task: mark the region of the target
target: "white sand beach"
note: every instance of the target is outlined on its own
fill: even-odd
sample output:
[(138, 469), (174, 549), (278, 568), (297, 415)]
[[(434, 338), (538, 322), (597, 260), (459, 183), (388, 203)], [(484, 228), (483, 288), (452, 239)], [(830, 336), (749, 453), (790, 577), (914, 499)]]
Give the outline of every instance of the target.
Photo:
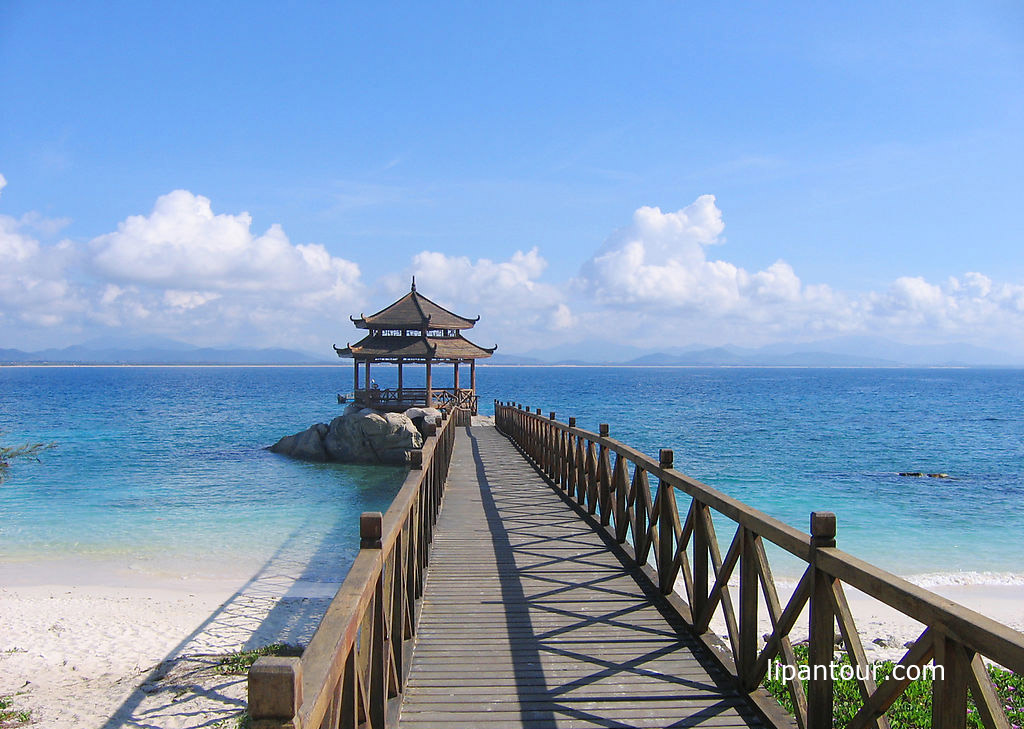
[[(15, 710), (31, 710), (31, 726), (96, 728), (133, 727), (233, 727), (245, 701), (245, 676), (220, 675), (214, 668), (220, 655), (280, 641), (301, 645), (309, 640), (338, 584), (298, 582), (275, 568), (261, 570), (252, 579), (142, 578), (110, 570), (88, 573), (86, 579), (69, 579), (66, 565), (51, 565), (37, 574), (28, 565), (4, 568), (0, 604), (0, 695), (13, 697)], [(51, 578), (64, 576), (63, 583)]]
[[(338, 585), (329, 583), (302, 583), (288, 577), (285, 565), (270, 565), (249, 579), (152, 578), (127, 575), (116, 570), (81, 572), (87, 579), (74, 579), (70, 564), (38, 566), (22, 565), (0, 569), (3, 585), (0, 593), (0, 695), (14, 695), (15, 708), (32, 710), (32, 726), (47, 727), (69, 726), (109, 729), (116, 727), (233, 727), (245, 700), (245, 677), (220, 675), (213, 669), (218, 655), (279, 641), (302, 644), (307, 642)], [(870, 660), (897, 659), (922, 628), (907, 617), (852, 590), (847, 592)], [(936, 588), (938, 593), (1019, 630), (1024, 629), (1024, 585), (952, 585)], [(802, 637), (800, 626), (793, 633), (794, 641)], [(765, 615), (762, 632), (769, 632)], [(712, 626), (721, 635), (721, 623)]]

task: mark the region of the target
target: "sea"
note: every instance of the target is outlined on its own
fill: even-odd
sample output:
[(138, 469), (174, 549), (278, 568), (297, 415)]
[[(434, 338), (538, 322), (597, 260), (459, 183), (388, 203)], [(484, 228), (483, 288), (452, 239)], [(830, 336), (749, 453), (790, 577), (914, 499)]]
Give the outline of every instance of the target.
[[(521, 403), (594, 431), (608, 422), (612, 437), (650, 454), (672, 447), (677, 469), (798, 528), (807, 530), (810, 511), (827, 509), (838, 514), (838, 547), (921, 584), (1024, 584), (1024, 371), (991, 369), (693, 368), (649, 367), (480, 367), (476, 370), (482, 415), (492, 414), (495, 400)], [(365, 510), (385, 510), (407, 474), (401, 467), (301, 463), (265, 450), (281, 437), (341, 414), (337, 396), (352, 388), (350, 367), (81, 367), (0, 367), (0, 444), (53, 443), (37, 462), (17, 461), (0, 487), (0, 567), (12, 571), (72, 564), (78, 579), (119, 573), (140, 578), (243, 577), (288, 554), (291, 567), (310, 581), (340, 582), (358, 549), (358, 515)], [(382, 366), (372, 374), (382, 388), (394, 383), (394, 370)], [(781, 559), (776, 571), (783, 579), (797, 575), (800, 565)], [(717, 520), (720, 540), (732, 538), (729, 523)], [(948, 474), (948, 478), (900, 476), (901, 472)]]

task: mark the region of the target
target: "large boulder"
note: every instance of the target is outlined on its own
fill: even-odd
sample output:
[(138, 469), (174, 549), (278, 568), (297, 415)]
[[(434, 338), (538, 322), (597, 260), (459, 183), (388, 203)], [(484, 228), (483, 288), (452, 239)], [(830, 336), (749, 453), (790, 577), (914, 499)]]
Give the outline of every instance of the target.
[(324, 437), (328, 431), (328, 426), (322, 423), (318, 423), (299, 433), (284, 437), (268, 449), (273, 452), (284, 454), (298, 459), (316, 462), (324, 462), (329, 459), (324, 447)]
[(423, 438), (411, 419), (404, 414), (392, 413), (381, 413), (368, 409), (355, 408), (350, 406), (343, 415), (335, 418), (329, 425), (319, 424), (293, 436), (287, 436), (269, 449), (296, 458), (320, 462), (405, 464), (409, 461), (408, 451), (421, 448), (423, 444)]
[(409, 418), (415, 427), (421, 435), (425, 434), (424, 423), (439, 423), (441, 416), (441, 411), (435, 408), (419, 407), (413, 407), (405, 410), (404, 415)]

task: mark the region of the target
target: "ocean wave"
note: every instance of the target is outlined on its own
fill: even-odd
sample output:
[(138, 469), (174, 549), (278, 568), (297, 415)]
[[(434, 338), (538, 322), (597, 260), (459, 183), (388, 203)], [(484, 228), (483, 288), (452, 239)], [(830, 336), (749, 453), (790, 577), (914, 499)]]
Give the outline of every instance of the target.
[(922, 587), (932, 587), (956, 585), (1024, 585), (1024, 573), (983, 571), (959, 571), (957, 572), (936, 572), (914, 575), (907, 578), (910, 582)]

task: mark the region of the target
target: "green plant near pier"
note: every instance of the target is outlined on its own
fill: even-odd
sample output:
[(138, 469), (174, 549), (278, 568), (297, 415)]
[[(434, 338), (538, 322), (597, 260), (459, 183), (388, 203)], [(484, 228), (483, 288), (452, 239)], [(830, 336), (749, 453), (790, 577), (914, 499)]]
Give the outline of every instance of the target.
[[(244, 675), (260, 656), (302, 656), (303, 647), (279, 642), (254, 649), (233, 652), (222, 657), (214, 668), (215, 672), (225, 675)], [(224, 721), (217, 725), (219, 729), (249, 729), (252, 722), (247, 710), (232, 719)]]
[(31, 710), (21, 709), (14, 708), (14, 697), (8, 696), (0, 696), (0, 728), (7, 729), (24, 726), (30, 723), (32, 714)]
[(303, 647), (278, 642), (254, 649), (239, 651), (224, 655), (218, 662), (214, 668), (217, 673), (225, 675), (244, 675), (260, 656), (278, 656), (297, 657), (302, 655)]
[(17, 460), (30, 460), (39, 461), (39, 454), (45, 451), (56, 447), (56, 443), (32, 443), (16, 446), (6, 446), (0, 445), (0, 484), (4, 481), (8, 475), (12, 463)]
[[(910, 683), (887, 713), (892, 729), (928, 729), (932, 726), (931, 715), (932, 679), (923, 677)], [(1024, 724), (1024, 676), (990, 665), (988, 670), (1012, 729), (1020, 729)], [(846, 727), (863, 704), (857, 680), (837, 678), (834, 682), (834, 726), (840, 729)], [(763, 685), (789, 713), (793, 713), (794, 709), (789, 691), (784, 681), (770, 678), (777, 673), (773, 664)], [(967, 726), (979, 729), (983, 727), (973, 699), (968, 698)], [(893, 672), (894, 661), (878, 662), (877, 680), (880, 684)], [(808, 660), (807, 646), (795, 646), (794, 650), (799, 665), (806, 665)], [(850, 665), (849, 659), (844, 654), (837, 665)]]

